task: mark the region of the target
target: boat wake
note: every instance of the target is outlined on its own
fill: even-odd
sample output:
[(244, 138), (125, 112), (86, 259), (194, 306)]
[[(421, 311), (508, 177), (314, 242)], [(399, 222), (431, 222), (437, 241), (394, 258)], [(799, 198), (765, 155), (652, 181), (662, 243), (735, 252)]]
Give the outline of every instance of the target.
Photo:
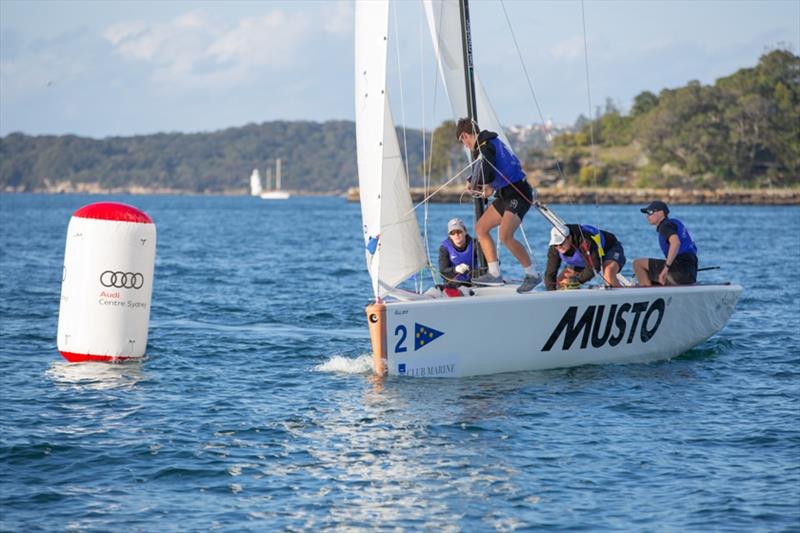
[(329, 372), (350, 374), (371, 373), (373, 370), (372, 354), (365, 354), (353, 358), (337, 355), (332, 356), (325, 362), (313, 368), (319, 372)]

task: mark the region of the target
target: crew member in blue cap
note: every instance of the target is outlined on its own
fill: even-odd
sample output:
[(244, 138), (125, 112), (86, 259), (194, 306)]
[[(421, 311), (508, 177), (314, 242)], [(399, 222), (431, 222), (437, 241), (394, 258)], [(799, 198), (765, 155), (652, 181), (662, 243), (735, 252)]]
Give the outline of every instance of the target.
[(634, 260), (633, 265), (634, 272), (641, 286), (662, 285), (689, 285), (695, 283), (698, 263), (696, 246), (687, 228), (679, 219), (668, 217), (669, 211), (667, 204), (656, 200), (640, 210), (646, 214), (648, 224), (656, 226), (660, 246), (666, 259), (648, 258), (638, 258)]

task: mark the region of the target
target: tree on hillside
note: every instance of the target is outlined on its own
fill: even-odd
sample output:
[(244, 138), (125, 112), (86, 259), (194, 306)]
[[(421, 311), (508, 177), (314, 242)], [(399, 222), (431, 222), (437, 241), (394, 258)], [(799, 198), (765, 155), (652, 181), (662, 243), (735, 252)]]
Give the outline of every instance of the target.
[(662, 184), (702, 187), (714, 187), (724, 184), (797, 186), (800, 182), (800, 58), (788, 50), (775, 50), (762, 56), (755, 67), (742, 69), (706, 87), (695, 80), (677, 89), (664, 89), (658, 96), (646, 90), (635, 97), (630, 115), (625, 116), (614, 104), (607, 101), (605, 112), (583, 127), (574, 135), (562, 135), (553, 141), (553, 150), (564, 160), (586, 165), (583, 154), (591, 130), (596, 145), (607, 147), (633, 146), (630, 153), (637, 153), (641, 149), (650, 161), (647, 172)]
[(659, 164), (676, 163), (690, 175), (711, 174), (720, 179), (742, 183), (791, 185), (799, 182), (800, 152), (800, 58), (785, 50), (777, 50), (763, 56), (755, 68), (742, 69), (709, 87), (692, 81), (687, 87), (662, 92), (657, 106), (637, 120), (637, 129), (646, 152)]
[(419, 167), (419, 172), (423, 175), (430, 173), (431, 183), (440, 183), (452, 178), (456, 171), (463, 163), (463, 151), (455, 136), (456, 132), (456, 124), (452, 121), (445, 121), (435, 129), (431, 137), (430, 145), (430, 153), (423, 163)]
[(657, 106), (659, 101), (658, 97), (653, 93), (649, 91), (644, 91), (635, 97), (631, 112), (631, 116), (634, 117), (644, 115)]

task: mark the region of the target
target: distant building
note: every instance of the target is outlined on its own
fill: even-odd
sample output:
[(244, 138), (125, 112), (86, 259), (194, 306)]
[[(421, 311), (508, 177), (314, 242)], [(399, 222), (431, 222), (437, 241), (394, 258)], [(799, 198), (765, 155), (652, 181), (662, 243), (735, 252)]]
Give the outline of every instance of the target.
[(571, 125), (556, 124), (551, 119), (547, 119), (544, 124), (516, 125), (511, 127), (505, 128), (507, 136), (513, 150), (522, 158), (533, 148), (547, 148), (555, 137), (561, 133), (574, 131)]

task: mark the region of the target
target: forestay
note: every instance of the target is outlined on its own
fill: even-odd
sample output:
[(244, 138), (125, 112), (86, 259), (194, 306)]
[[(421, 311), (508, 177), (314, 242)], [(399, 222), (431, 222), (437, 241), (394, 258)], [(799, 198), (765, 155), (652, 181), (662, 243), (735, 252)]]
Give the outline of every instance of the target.
[(412, 207), (408, 183), (388, 99), (386, 72), (388, 44), (388, 23), (389, 11), (388, 0), (355, 2), (355, 97), (357, 147), (360, 196), (367, 265), (372, 281), (374, 296), (379, 298), (386, 294), (386, 290), (397, 286), (427, 264), (416, 217)]

